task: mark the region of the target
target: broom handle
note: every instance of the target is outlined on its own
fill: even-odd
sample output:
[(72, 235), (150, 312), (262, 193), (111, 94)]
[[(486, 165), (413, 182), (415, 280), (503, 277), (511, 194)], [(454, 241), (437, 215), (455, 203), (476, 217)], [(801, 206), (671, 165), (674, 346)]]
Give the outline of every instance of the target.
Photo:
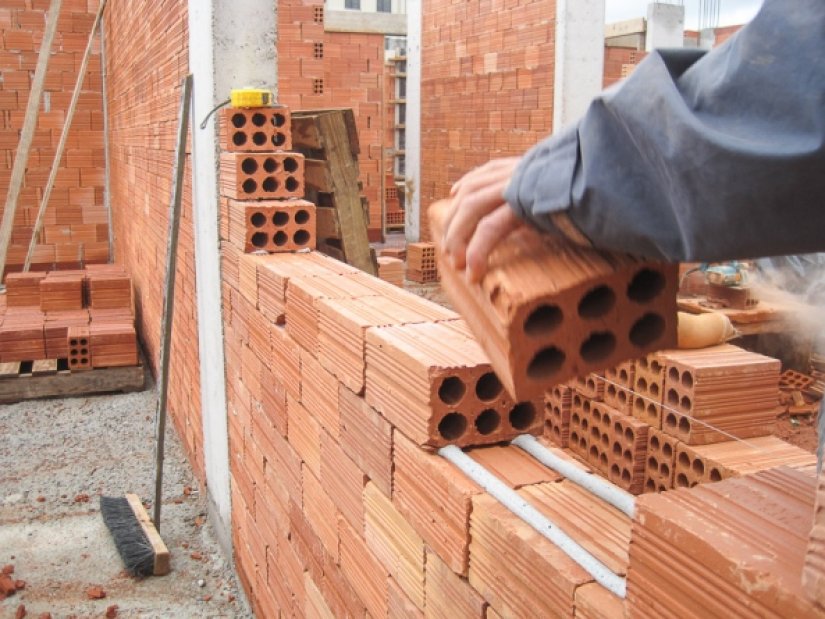
[(175, 290), (177, 248), (185, 166), (185, 150), (189, 123), (192, 77), (190, 73), (183, 81), (181, 92), (181, 103), (178, 127), (171, 202), (169, 207), (166, 270), (166, 277), (163, 294), (163, 307), (158, 386), (158, 401), (156, 419), (154, 525), (160, 533), (160, 524), (165, 433), (167, 412), (169, 365)]

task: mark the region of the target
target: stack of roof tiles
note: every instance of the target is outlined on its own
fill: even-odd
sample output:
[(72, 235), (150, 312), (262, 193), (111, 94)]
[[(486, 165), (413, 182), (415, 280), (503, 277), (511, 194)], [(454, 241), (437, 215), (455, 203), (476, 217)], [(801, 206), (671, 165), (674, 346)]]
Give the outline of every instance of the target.
[[(90, 265), (87, 269), (41, 273), (11, 273), (6, 276), (7, 296), (7, 307), (0, 317), (0, 362), (14, 362), (68, 359), (70, 369), (90, 369), (94, 367), (132, 366), (138, 363), (137, 339), (135, 330), (132, 285), (131, 279), (122, 267), (115, 265)], [(86, 343), (80, 347), (78, 339), (85, 339)], [(80, 330), (82, 335), (72, 332)]]
[(245, 109), (224, 109), (221, 114), (220, 131), (223, 152), (220, 157), (221, 175), (220, 192), (229, 215), (228, 230), (230, 238), (247, 252), (261, 251), (270, 253), (312, 249), (316, 247), (316, 213), (314, 204), (304, 200), (304, 155), (292, 151), (291, 117), (288, 107), (277, 106)]

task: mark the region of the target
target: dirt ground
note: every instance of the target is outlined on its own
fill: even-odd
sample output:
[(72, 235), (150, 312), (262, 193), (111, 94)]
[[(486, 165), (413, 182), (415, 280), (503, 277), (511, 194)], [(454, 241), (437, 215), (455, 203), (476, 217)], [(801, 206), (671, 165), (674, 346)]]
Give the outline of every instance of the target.
[[(238, 589), (238, 583), (232, 568), (223, 558), (206, 514), (206, 505), (170, 422), (167, 435), (161, 534), (172, 555), (172, 571), (168, 576), (136, 579), (125, 573), (118, 553), (99, 513), (99, 495), (119, 496), (132, 491), (145, 500), (152, 498), (153, 485), (155, 391), (152, 387), (140, 393), (37, 401), (0, 406), (0, 566), (13, 565), (13, 579), (25, 581), (25, 588), (0, 603), (0, 619), (13, 618), (22, 603), (29, 618), (50, 612), (52, 619), (114, 616), (147, 618), (210, 617), (244, 618), (252, 616)], [(90, 588), (99, 587), (106, 596), (98, 600), (89, 599)]]

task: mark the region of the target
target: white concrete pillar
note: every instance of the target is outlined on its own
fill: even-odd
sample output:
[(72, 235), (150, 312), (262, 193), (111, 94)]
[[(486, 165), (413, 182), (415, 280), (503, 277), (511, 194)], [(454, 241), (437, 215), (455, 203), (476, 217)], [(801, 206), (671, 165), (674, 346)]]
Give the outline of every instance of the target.
[(274, 92), (277, 85), (276, 30), (276, 0), (189, 0), (189, 65), (194, 77), (193, 92), (192, 136), (193, 202), (200, 365), (201, 400), (204, 442), (203, 448), (210, 516), (225, 551), (231, 553), (231, 514), (229, 460), (219, 241), (218, 155), (217, 124), (213, 115), (205, 129), (200, 129), (200, 124), (213, 107), (228, 98), (231, 88), (250, 86), (268, 88)]
[(659, 48), (680, 48), (684, 46), (684, 22), (685, 10), (683, 5), (678, 5), (655, 2), (649, 4), (647, 10), (646, 52)]
[(556, 132), (580, 118), (587, 108), (592, 98), (600, 92), (603, 84), (605, 11), (604, 0), (558, 0), (556, 6), (556, 29), (553, 132)]
[(422, 73), (421, 54), (422, 32), (422, 0), (407, 0), (407, 58), (405, 163), (405, 234), (407, 242), (416, 242), (420, 240), (420, 223), (421, 203), (420, 199), (421, 159), (421, 79)]

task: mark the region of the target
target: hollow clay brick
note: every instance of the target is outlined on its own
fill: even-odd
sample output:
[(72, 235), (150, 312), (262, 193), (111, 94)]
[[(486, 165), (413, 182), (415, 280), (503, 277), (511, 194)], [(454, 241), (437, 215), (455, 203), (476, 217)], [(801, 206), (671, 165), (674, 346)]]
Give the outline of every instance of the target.
[[(96, 322), (92, 321), (89, 327), (91, 358), (91, 365), (96, 368), (103, 367), (112, 367), (135, 366), (138, 362), (137, 334), (131, 321), (127, 323), (118, 323)], [(70, 366), (72, 356), (70, 351)]]
[(30, 273), (8, 273), (5, 278), (7, 305), (9, 307), (40, 306), (40, 281), (46, 277), (46, 273)]
[(389, 497), (392, 492), (392, 426), (376, 411), (367, 404), (362, 397), (358, 396), (343, 385), (339, 385), (340, 427), (340, 436), (341, 446), (378, 489)]
[(586, 459), (588, 454), (590, 437), (590, 400), (583, 397), (581, 394), (575, 393), (572, 398), (570, 418), (569, 447), (571, 451), (580, 457)]
[(575, 590), (593, 578), (557, 547), (491, 497), (484, 495), (474, 498), (470, 525), (471, 531), (469, 581), (494, 610), (503, 616), (520, 617), (569, 617), (573, 616)]
[(406, 595), (395, 580), (391, 576), (388, 580), (388, 617), (408, 617), (411, 619), (424, 619), (424, 615), (413, 603)]
[(320, 301), (319, 342), (319, 358), (323, 366), (333, 373), (343, 384), (356, 393), (362, 392), (364, 387), (366, 332), (372, 327), (452, 320), (459, 318), (454, 312), (412, 294), (400, 291), (399, 295), (349, 299), (324, 299)]
[(433, 552), (427, 550), (426, 557), (426, 590), (424, 616), (430, 619), (453, 616), (471, 619), (473, 618), (484, 619), (486, 603), (479, 593), (469, 584), (468, 580), (456, 574)]
[(312, 355), (302, 349), (301, 354), (301, 402), (304, 407), (325, 430), (337, 440), (339, 435), (339, 406), (338, 397), (339, 383), (332, 374), (326, 371)]
[(367, 546), (360, 533), (355, 530), (343, 519), (339, 519), (341, 555), (340, 563), (342, 572), (362, 600), (371, 616), (376, 617), (386, 617), (388, 600), (388, 571), (376, 559)]
[(237, 200), (254, 200), (278, 198), (302, 198), (304, 194), (304, 156), (298, 153), (267, 153), (263, 154), (251, 153), (222, 152), (220, 158), (220, 192), (222, 196)]
[(455, 572), (463, 575), (467, 574), (470, 517), (473, 496), (484, 491), (441, 456), (423, 450), (395, 430), (393, 437), (394, 453), (393, 492), (392, 501), (399, 511), (433, 551)]
[(628, 415), (616, 411), (612, 417), (610, 467), (609, 478), (613, 483), (634, 495), (642, 493), (644, 486), (644, 474), (647, 457), (648, 434), (650, 426)]
[(492, 445), (470, 449), (467, 453), (481, 465), (513, 489), (518, 489), (524, 486), (546, 482), (555, 482), (560, 480), (561, 476), (553, 470), (546, 467), (524, 451), (514, 446)]
[(304, 463), (302, 470), (303, 505), (306, 518), (321, 541), (326, 551), (337, 560), (339, 556), (339, 542), (337, 507), (335, 503), (319, 480)]
[(630, 566), (627, 583), (627, 602), (630, 615), (643, 618), (669, 616), (689, 618), (720, 617), (819, 617), (823, 614), (804, 595), (800, 576), (813, 515), (813, 490), (815, 481), (810, 475), (786, 468), (778, 468), (744, 477), (699, 486), (692, 489), (645, 495), (637, 499), (630, 551)]
[(494, 373), (485, 354), (468, 332), (457, 329), (453, 323), (421, 323), (368, 329), (367, 333), (366, 400), (408, 437), (420, 445), (456, 444), (462, 446), (500, 442), (524, 433), (541, 433), (543, 425), (543, 410), (540, 402), (514, 402), (505, 391)]
[(569, 444), (571, 403), (572, 399), (572, 388), (564, 385), (557, 385), (547, 392), (545, 399), (545, 420), (546, 424), (545, 435), (549, 436), (555, 445), (566, 448)]
[(222, 150), (244, 152), (257, 152), (288, 151), (292, 149), (291, 114), (288, 108), (284, 106), (276, 107), (244, 108), (229, 108), (221, 110), (220, 123), (220, 141)]
[(413, 528), (400, 514), (390, 499), (370, 482), (364, 489), (363, 500), (365, 519), (365, 539), (367, 546), (376, 558), (385, 568), (413, 604), (420, 610), (424, 610), (425, 592), (425, 546), (423, 541)]
[(316, 479), (320, 477), (321, 456), (320, 451), (320, 437), (321, 430), (320, 425), (316, 419), (298, 402), (289, 395), (287, 401), (288, 425), (288, 439), (289, 443), (299, 455), (304, 463), (312, 472)]
[(320, 479), (329, 496), (333, 499), (340, 514), (357, 530), (364, 530), (364, 508), (363, 493), (367, 478), (358, 466), (345, 452), (336, 440), (331, 437), (327, 432), (321, 432), (321, 475)]
[(88, 310), (74, 310), (76, 311), (54, 312), (45, 314), (44, 329), (45, 359), (61, 359), (68, 358), (69, 351), (67, 338), (69, 326), (88, 326), (90, 321)]
[(40, 307), (43, 312), (83, 310), (83, 277), (82, 273), (71, 275), (58, 275), (53, 272), (40, 281)]
[[(677, 266), (643, 261), (624, 255), (601, 252), (565, 244), (560, 240), (525, 229), (510, 236), (490, 257), (489, 269), (480, 284), (470, 286), (463, 275), (445, 263), (440, 266), (445, 290), (483, 344), (497, 373), (508, 390), (522, 398), (541, 396), (546, 389), (571, 377), (583, 375), (676, 344), (676, 306)], [(442, 223), (450, 204), (444, 201), (431, 205), (430, 212), (433, 237), (438, 240), (443, 236)]]
[(681, 442), (676, 438), (658, 430), (651, 428), (648, 432), (647, 458), (645, 466), (645, 492), (658, 492), (667, 490), (673, 487), (675, 465), (677, 449)]
[(603, 379), (603, 373), (595, 372), (582, 376), (577, 376), (572, 383), (576, 391), (592, 401), (602, 401), (605, 388), (605, 382)]
[(626, 604), (623, 600), (606, 589), (596, 582), (583, 585), (576, 590), (575, 599), (575, 619), (624, 619), (626, 615)]
[(92, 369), (92, 353), (91, 346), (90, 331), (88, 326), (74, 326), (67, 329), (67, 341), (69, 352), (68, 361), (70, 370), (75, 371), (88, 370)]
[(809, 599), (825, 609), (825, 475), (820, 471), (819, 476), (813, 527), (810, 533), (802, 574), (803, 587)]
[[(243, 237), (233, 234), (233, 241), (247, 252), (264, 251), (271, 253), (292, 252), (304, 249), (316, 249), (316, 226), (315, 205), (305, 200), (293, 198), (288, 200), (270, 200), (254, 202), (229, 200), (230, 211), (233, 215), (233, 220), (230, 225), (232, 231), (239, 227), (243, 232)], [(239, 215), (242, 219), (238, 224), (234, 221)]]

